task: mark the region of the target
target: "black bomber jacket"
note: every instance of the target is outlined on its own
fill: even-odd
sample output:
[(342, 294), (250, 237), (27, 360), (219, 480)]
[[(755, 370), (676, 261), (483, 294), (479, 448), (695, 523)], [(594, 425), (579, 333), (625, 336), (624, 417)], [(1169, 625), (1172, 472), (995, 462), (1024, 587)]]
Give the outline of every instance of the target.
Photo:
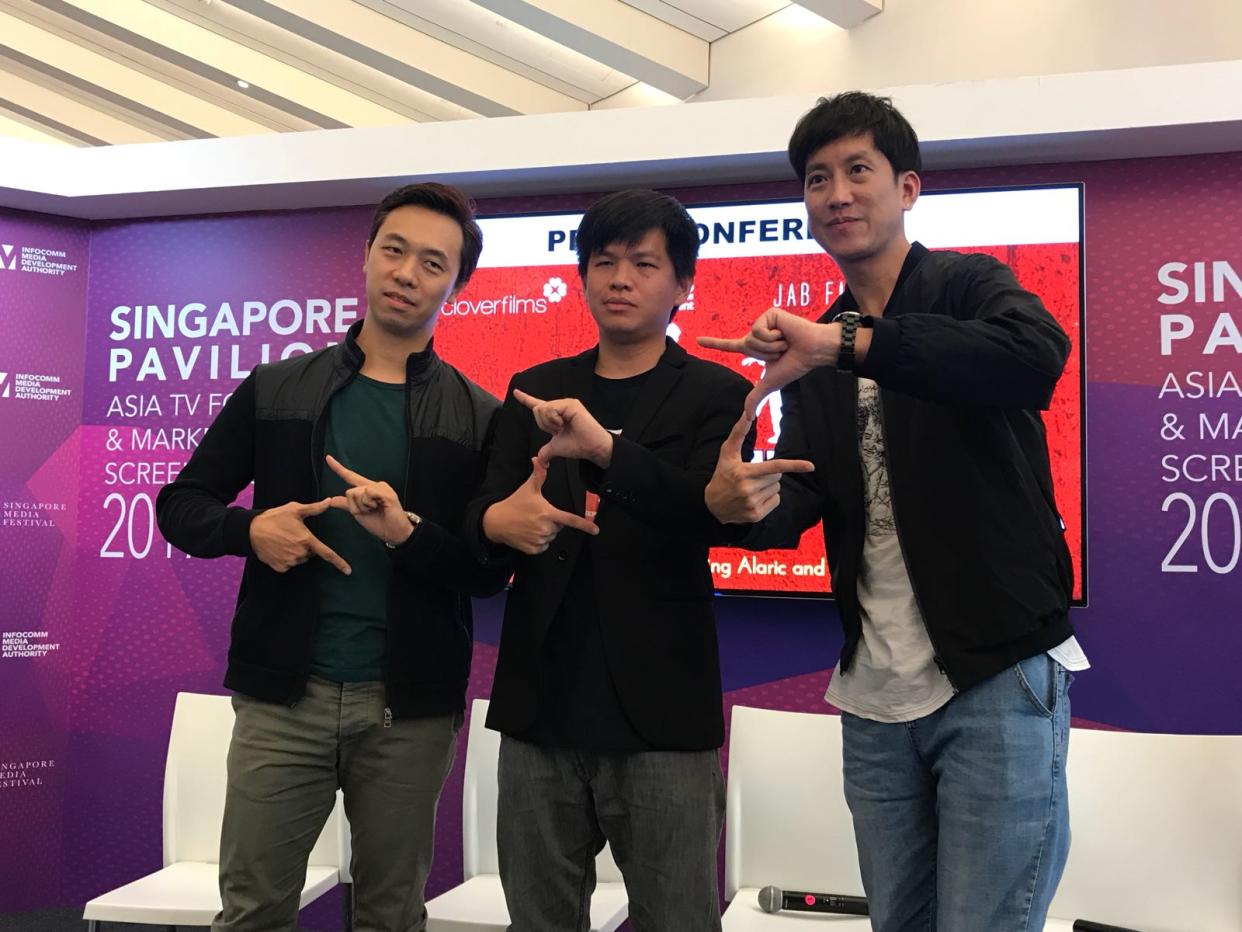
[[(233, 619), (225, 687), (262, 701), (292, 703), (303, 695), (320, 603), (314, 560), (279, 574), (256, 558), (249, 540), (250, 521), (266, 508), (322, 499), (318, 481), (324, 454), (325, 416), (330, 398), (357, 374), (365, 358), (355, 339), (362, 322), (356, 323), (342, 344), (256, 368), (236, 389), (175, 481), (161, 490), (156, 503), (159, 528), (169, 542), (195, 557), (243, 556), (245, 565)], [(502, 589), (508, 575), (503, 568), (481, 566), (469, 553), (458, 533), (465, 508), (484, 472), (487, 445), (500, 402), (439, 358), (431, 347), (408, 357), (406, 395), (408, 456), (404, 488), (397, 490), (404, 507), (423, 518), (407, 542), (390, 552), (393, 565), (389, 603), (385, 680), (389, 710), (396, 717), (432, 716), (463, 710), (472, 653), (471, 595), (490, 595)], [(245, 508), (230, 503), (253, 481), (253, 507)], [(314, 534), (315, 517), (306, 522)]]
[[(1069, 355), (1070, 340), (1037, 296), (1022, 288), (1010, 268), (988, 255), (928, 250), (917, 242), (911, 247), (883, 315), (861, 321), (873, 331), (868, 354), (853, 373), (820, 367), (783, 389), (783, 416), (776, 457), (813, 460), (815, 472), (783, 476), (779, 508), (751, 529), (742, 545), (751, 549), (794, 546), (802, 532), (822, 518), (832, 584), (845, 633), (840, 667), (848, 673), (862, 633), (857, 591), (867, 522), (857, 423), (858, 376), (870, 377), (878, 384), (895, 524), (914, 592), (940, 667), (961, 691), (1032, 655), (1052, 648), (1074, 634), (1068, 618), (1074, 572), (1055, 499), (1042, 410), (1047, 408)], [(820, 321), (858, 307), (848, 289)]]

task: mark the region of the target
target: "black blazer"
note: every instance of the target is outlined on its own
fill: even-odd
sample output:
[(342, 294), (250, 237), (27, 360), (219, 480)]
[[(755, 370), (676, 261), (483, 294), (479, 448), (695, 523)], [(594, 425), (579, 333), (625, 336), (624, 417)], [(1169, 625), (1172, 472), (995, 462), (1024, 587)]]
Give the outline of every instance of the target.
[(637, 732), (656, 749), (699, 750), (719, 747), (723, 741), (721, 686), (707, 546), (735, 537), (706, 510), (703, 493), (717, 461), (720, 446), (741, 413), (749, 382), (722, 366), (693, 357), (671, 340), (625, 422), (607, 471), (578, 460), (553, 460), (543, 490), (544, 497), (557, 508), (583, 515), (588, 487), (600, 495), (597, 538), (566, 528), (543, 554), (527, 556), (489, 546), (481, 531), (481, 517), (487, 506), (508, 496), (531, 475), (531, 459), (549, 437), (535, 426), (532, 412), (513, 399), (514, 387), (545, 400), (589, 396), (598, 350), (540, 365), (514, 376), (501, 411), (482, 490), (466, 514), (478, 558), (512, 561), (516, 577), (508, 598), (487, 726), (506, 733), (522, 733), (532, 725), (538, 712), (540, 672), (544, 641), (584, 546), (591, 550), (604, 646), (620, 702)]

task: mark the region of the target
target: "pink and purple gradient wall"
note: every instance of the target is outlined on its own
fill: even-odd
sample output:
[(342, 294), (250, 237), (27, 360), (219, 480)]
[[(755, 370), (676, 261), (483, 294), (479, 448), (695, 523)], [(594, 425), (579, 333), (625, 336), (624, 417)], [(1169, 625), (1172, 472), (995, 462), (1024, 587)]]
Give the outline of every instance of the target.
[[(204, 301), (209, 323), (226, 300), (240, 322), (245, 301), (327, 301), (333, 312), (362, 309), (361, 265), (369, 208), (95, 224), (0, 212), (0, 315), (7, 337), (0, 346), (0, 500), (0, 634), (0, 913), (76, 903), (161, 866), (160, 794), (169, 720), (177, 690), (219, 692), (240, 560), (190, 561), (147, 532), (162, 465), (187, 458), (172, 428), (193, 429), (209, 421), (207, 406), (234, 383), (226, 351), (214, 376), (205, 346), (175, 338), (159, 342), (167, 382), (138, 376), (149, 341), (128, 338), (111, 316), (115, 307)], [(1242, 733), (1242, 568), (1236, 554), (1242, 543), (1242, 397), (1242, 303), (1222, 264), (1242, 275), (1242, 154), (940, 173), (926, 179), (929, 188), (1057, 182), (1085, 183), (1088, 606), (1074, 610), (1074, 621), (1093, 666), (1074, 686), (1074, 710), (1081, 721), (1139, 731)], [(726, 702), (816, 711), (841, 638), (831, 603), (730, 598), (718, 606)], [(460, 758), (442, 800), (432, 894), (460, 879)], [(488, 694), (502, 607), (499, 599), (476, 605), (477, 640), (470, 698)], [(687, 202), (795, 195), (782, 184), (679, 191)], [(582, 207), (585, 197), (511, 199), (480, 205), (485, 213)], [(1161, 354), (1161, 318), (1181, 314), (1194, 330)], [(221, 345), (238, 345), (243, 371), (258, 361), (262, 339), (225, 336)], [(312, 928), (334, 928), (331, 904), (308, 917)], [(109, 364), (120, 365), (131, 349), (131, 363), (109, 382)], [(1202, 266), (1202, 301), (1195, 301), (1198, 263)], [(1189, 387), (1210, 380), (1220, 396)]]

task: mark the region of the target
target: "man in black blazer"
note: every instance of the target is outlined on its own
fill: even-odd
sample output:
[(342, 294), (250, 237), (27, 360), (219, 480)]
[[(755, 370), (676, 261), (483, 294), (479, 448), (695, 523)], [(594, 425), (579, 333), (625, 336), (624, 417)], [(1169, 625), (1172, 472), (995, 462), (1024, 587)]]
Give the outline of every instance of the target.
[(652, 191), (624, 191), (603, 198), (585, 214), (577, 235), (580, 277), (599, 332), (599, 346), (572, 358), (552, 360), (514, 376), (500, 415), (484, 487), (470, 514), (481, 556), (514, 560), (515, 576), (507, 607), (487, 725), (503, 732), (499, 768), (498, 848), (512, 932), (577, 932), (588, 929), (595, 856), (607, 840), (625, 879), (635, 932), (719, 930), (716, 853), (723, 812), (723, 784), (717, 751), (723, 740), (721, 686), (707, 546), (726, 532), (707, 510), (703, 493), (750, 386), (739, 374), (689, 355), (665, 335), (670, 319), (691, 288), (698, 245), (696, 226), (678, 201)]

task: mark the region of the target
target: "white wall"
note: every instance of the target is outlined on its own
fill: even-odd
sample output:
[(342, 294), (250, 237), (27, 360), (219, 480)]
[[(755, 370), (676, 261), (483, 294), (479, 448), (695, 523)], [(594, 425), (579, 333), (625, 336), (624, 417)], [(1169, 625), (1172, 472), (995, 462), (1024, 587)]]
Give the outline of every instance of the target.
[[(719, 100), (806, 92), (820, 94), (851, 88), (868, 89), (1242, 59), (1242, 0), (885, 0), (884, 11), (847, 32), (793, 5), (711, 45), (710, 86), (696, 100)], [(1226, 89), (1205, 87), (1203, 94), (1224, 93)]]

